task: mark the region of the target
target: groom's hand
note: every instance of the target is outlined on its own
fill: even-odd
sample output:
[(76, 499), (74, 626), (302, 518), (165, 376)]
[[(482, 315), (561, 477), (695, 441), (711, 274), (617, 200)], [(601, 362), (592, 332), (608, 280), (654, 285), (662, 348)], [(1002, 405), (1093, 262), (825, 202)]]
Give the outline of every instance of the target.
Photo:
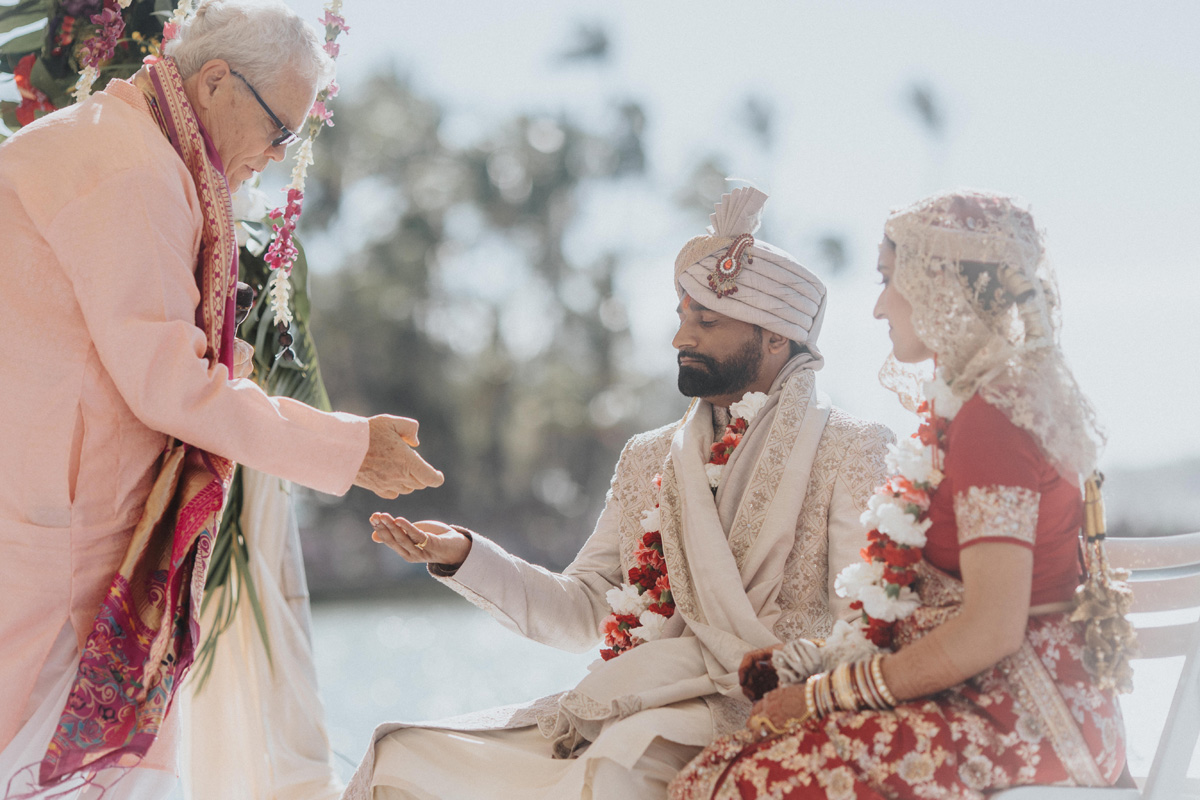
[(377, 512), (369, 518), (373, 527), (372, 539), (389, 547), (411, 563), (429, 563), (455, 569), (463, 563), (470, 551), (472, 542), (468, 536), (441, 522), (429, 520), (412, 523), (403, 518), (396, 518), (387, 513)]
[(386, 499), (391, 499), (423, 488), (440, 486), (444, 481), (444, 475), (426, 462), (413, 448), (419, 445), (417, 420), (389, 415), (377, 415), (369, 419), (369, 443), (368, 450), (353, 484), (367, 489)]

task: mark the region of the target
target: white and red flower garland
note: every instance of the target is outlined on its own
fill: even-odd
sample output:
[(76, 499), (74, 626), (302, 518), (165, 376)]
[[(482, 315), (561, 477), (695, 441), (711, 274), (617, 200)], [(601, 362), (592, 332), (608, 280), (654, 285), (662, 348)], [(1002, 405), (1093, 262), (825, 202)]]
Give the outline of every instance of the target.
[[(275, 235), (264, 257), (271, 269), (268, 287), (274, 323), (278, 326), (287, 326), (292, 320), (290, 306), (291, 286), (288, 279), (299, 252), (293, 241), (293, 236), (303, 205), (307, 168), (313, 164), (313, 142), (325, 126), (333, 127), (332, 112), (327, 109), (327, 101), (336, 96), (340, 88), (335, 80), (320, 92), (306, 120), (308, 134), (298, 146), (291, 182), (285, 189), (287, 196), (286, 205), (270, 212), (269, 217), (275, 221), (273, 228)], [(325, 52), (336, 61), (341, 47), (336, 40), (342, 32), (349, 33), (350, 29), (341, 13), (342, 0), (329, 0), (324, 7), (325, 14), (320, 21), (325, 27)]]
[[(660, 505), (656, 502), (655, 506), (642, 514), (643, 537), (634, 554), (637, 565), (629, 570), (627, 583), (609, 590), (605, 596), (614, 612), (603, 619), (600, 628), (606, 647), (600, 651), (605, 662), (644, 642), (661, 638), (663, 630), (675, 611), (662, 545)], [(768, 396), (760, 392), (750, 392), (730, 408), (732, 417), (721, 438), (712, 445), (710, 459), (705, 468), (711, 486), (714, 490), (718, 487), (731, 454), (741, 442), (749, 424), (767, 402)], [(656, 474), (653, 479), (656, 494), (661, 491), (662, 475)]]
[(865, 647), (890, 648), (895, 622), (913, 613), (921, 605), (917, 593), (911, 588), (926, 540), (926, 532), (932, 523), (927, 516), (932, 494), (944, 477), (941, 470), (945, 457), (944, 441), (949, 423), (962, 405), (939, 374), (934, 380), (925, 384), (925, 399), (917, 411), (924, 418), (916, 434), (896, 445), (889, 445), (886, 463), (893, 475), (877, 489), (860, 520), (868, 530), (868, 546), (861, 551), (864, 562), (847, 566), (836, 578), (835, 589), (839, 596), (854, 598), (851, 607), (862, 612), (861, 625), (852, 627), (839, 622), (834, 631), (839, 646), (855, 650)]

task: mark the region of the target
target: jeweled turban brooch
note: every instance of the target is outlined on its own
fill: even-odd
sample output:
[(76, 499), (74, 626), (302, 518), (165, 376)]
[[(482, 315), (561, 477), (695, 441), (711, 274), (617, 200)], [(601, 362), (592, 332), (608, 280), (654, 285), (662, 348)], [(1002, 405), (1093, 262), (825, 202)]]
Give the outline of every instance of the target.
[(754, 261), (748, 250), (754, 243), (754, 238), (751, 234), (745, 233), (736, 237), (724, 256), (718, 261), (714, 271), (708, 274), (707, 279), (709, 286), (719, 299), (738, 292), (736, 280), (745, 266)]

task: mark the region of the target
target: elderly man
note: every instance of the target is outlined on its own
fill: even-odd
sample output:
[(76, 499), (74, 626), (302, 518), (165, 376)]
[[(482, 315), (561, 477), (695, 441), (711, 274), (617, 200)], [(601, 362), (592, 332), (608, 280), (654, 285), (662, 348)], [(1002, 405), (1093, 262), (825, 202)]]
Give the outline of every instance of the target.
[[(207, 541), (233, 461), (331, 494), (342, 494), (356, 484), (387, 498), (442, 483), (442, 476), (416, 454), (417, 422), (401, 417), (323, 413), (286, 398), (267, 397), (253, 382), (234, 378), (233, 299), (237, 260), (228, 192), (283, 154), (333, 68), (316, 32), (279, 2), (207, 0), (168, 46), (169, 57), (83, 101), (31, 124), (0, 145), (0, 339), (0, 619), (0, 792), (23, 797), (37, 781), (70, 777), (103, 786), (138, 763), (116, 788), (122, 797), (154, 798), (174, 784), (175, 725), (166, 713), (190, 650), (176, 638), (188, 625), (188, 586), (202, 587)], [(154, 684), (127, 683), (105, 697), (87, 695), (106, 678), (98, 663), (157, 677)], [(160, 605), (162, 630), (139, 630), (136, 616)], [(141, 542), (139, 520), (158, 531), (167, 519), (166, 541)], [(173, 439), (188, 443), (186, 460), (174, 461), (163, 453)], [(165, 587), (154, 558), (156, 546), (173, 560)], [(147, 507), (147, 498), (167, 486), (155, 504), (187, 502), (178, 509)]]
[(416, 524), (377, 513), (374, 536), (409, 560), (429, 562), (432, 574), (516, 632), (546, 644), (580, 652), (596, 646), (604, 635), (603, 660), (572, 690), (521, 707), (501, 709), (423, 726), (383, 725), (346, 793), (355, 800), (395, 798), (664, 798), (671, 777), (714, 736), (744, 725), (749, 707), (738, 686), (738, 667), (747, 651), (796, 637), (824, 637), (849, 607), (831, 591), (831, 576), (856, 559), (866, 536), (858, 521), (874, 486), (883, 476), (888, 429), (846, 416), (815, 391), (815, 373), (824, 363), (815, 344), (827, 298), (822, 283), (786, 253), (753, 237), (766, 196), (753, 189), (736, 189), (719, 203), (710, 233), (689, 241), (677, 258), (679, 390), (697, 399), (681, 421), (632, 438), (620, 456), (606, 505), (583, 551), (561, 575), (514, 558), (484, 536), (430, 521)]

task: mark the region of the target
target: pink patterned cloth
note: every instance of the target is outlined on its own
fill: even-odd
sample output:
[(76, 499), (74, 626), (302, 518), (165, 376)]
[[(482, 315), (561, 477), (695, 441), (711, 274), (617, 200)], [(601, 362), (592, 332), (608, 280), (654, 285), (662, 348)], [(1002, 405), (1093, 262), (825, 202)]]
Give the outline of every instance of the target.
[[(200, 296), (194, 273), (203, 221), (192, 177), (152, 118), (141, 92), (130, 83), (113, 82), (105, 91), (27, 126), (0, 146), (0, 215), (6, 229), (0, 254), (0, 552), (0, 750), (6, 746), (30, 714), (29, 699), (57, 633), (69, 620), (81, 647), (131, 538), (169, 435), (248, 466), (332, 494), (347, 492), (367, 449), (367, 420), (349, 414), (326, 414), (289, 399), (268, 397), (249, 380), (230, 380), (224, 366), (208, 367), (205, 336), (195, 323)], [(173, 769), (173, 747), (160, 748), (159, 762)]]

